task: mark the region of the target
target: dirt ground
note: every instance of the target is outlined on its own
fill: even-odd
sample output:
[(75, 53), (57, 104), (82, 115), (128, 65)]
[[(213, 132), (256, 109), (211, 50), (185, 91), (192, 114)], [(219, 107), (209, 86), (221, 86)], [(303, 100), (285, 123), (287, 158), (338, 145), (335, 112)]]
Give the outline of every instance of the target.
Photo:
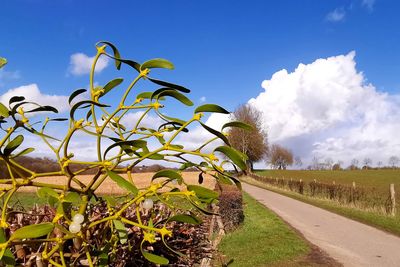
[[(114, 181), (107, 177), (100, 187), (96, 191), (97, 193), (104, 194), (120, 194), (126, 192), (118, 186)], [(133, 173), (132, 176), (135, 184), (138, 189), (143, 188), (149, 185), (152, 177), (155, 173)], [(63, 185), (67, 183), (67, 178), (63, 176), (51, 176), (49, 177), (40, 177), (34, 180), (36, 182), (56, 184)], [(187, 184), (194, 184), (198, 185), (198, 172), (185, 172), (181, 174)], [(209, 175), (204, 175), (204, 182), (200, 185), (208, 188), (213, 189), (215, 185), (215, 178)], [(83, 183), (88, 184), (91, 180), (94, 175), (81, 175), (76, 177)], [(36, 192), (37, 189), (34, 187), (24, 187), (19, 190), (19, 192)], [(127, 179), (127, 174), (122, 174), (120, 175)], [(74, 182), (72, 186), (75, 186)]]

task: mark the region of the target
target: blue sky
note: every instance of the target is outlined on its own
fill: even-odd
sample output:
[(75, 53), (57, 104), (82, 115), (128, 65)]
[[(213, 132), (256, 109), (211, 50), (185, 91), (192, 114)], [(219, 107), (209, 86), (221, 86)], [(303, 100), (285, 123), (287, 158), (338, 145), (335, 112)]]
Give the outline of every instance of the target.
[[(33, 82), (38, 83), (43, 91), (56, 93), (67, 92), (81, 86), (87, 77), (72, 78), (65, 75), (71, 54), (81, 51), (89, 55), (94, 55), (93, 44), (99, 40), (109, 40), (117, 44), (124, 55), (141, 61), (154, 57), (164, 57), (175, 63), (176, 71), (168, 73), (168, 77), (192, 88), (194, 97), (206, 96), (209, 101), (219, 101), (222, 96), (226, 98), (225, 105), (232, 108), (261, 91), (260, 82), (282, 68), (293, 70), (299, 62), (308, 63), (316, 59), (356, 51), (358, 69), (362, 70), (378, 89), (392, 92), (400, 89), (400, 83), (396, 75), (400, 70), (399, 32), (397, 28), (400, 23), (397, 11), (400, 6), (396, 1), (377, 1), (371, 11), (359, 1), (252, 1), (245, 3), (241, 1), (113, 1), (18, 1), (1, 1), (2, 15), (0, 19), (1, 34), (0, 52), (11, 61), (7, 69), (20, 71), (21, 79), (9, 85)], [(346, 11), (343, 21), (331, 22), (326, 19), (327, 14), (338, 8)]]
[[(124, 57), (142, 61), (155, 57), (163, 57), (173, 62), (176, 68), (173, 72), (159, 71), (156, 75), (192, 88), (191, 98), (199, 105), (201, 97), (205, 97), (206, 102), (218, 103), (231, 110), (266, 90), (260, 84), (265, 80), (270, 80), (273, 74), (283, 69), (293, 73), (300, 63), (310, 64), (316, 60), (342, 55), (355, 51), (356, 70), (363, 75), (363, 84), (372, 83), (377, 94), (399, 95), (400, 50), (398, 46), (400, 39), (398, 11), (400, 7), (399, 1), (370, 0), (324, 1), (314, 0), (294, 1), (129, 1), (62, 1), (16, 0), (1, 2), (0, 30), (1, 34), (0, 55), (8, 59), (9, 63), (0, 78), (0, 93), (24, 85), (35, 83), (43, 94), (54, 95), (67, 95), (75, 89), (89, 85), (87, 75), (72, 75), (70, 69), (70, 61), (73, 54), (82, 53), (91, 57), (95, 54), (94, 44), (100, 40), (107, 40), (116, 44)], [(98, 77), (97, 81), (101, 84), (107, 82), (115, 72), (110, 64)], [(291, 144), (292, 140), (275, 139), (285, 144)], [(328, 139), (332, 136), (324, 132), (320, 138)], [(297, 152), (305, 157), (313, 156), (303, 151)], [(312, 150), (320, 139), (314, 142), (308, 150)], [(338, 129), (335, 124), (328, 130)], [(126, 71), (123, 76), (130, 74)]]

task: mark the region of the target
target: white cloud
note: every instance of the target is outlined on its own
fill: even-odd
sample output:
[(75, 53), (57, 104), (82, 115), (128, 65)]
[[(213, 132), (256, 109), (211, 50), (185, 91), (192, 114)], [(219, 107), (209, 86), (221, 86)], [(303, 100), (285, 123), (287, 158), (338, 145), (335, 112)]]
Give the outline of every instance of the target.
[(206, 101), (206, 97), (205, 96), (201, 96), (203, 97), (200, 97), (199, 101), (202, 103)]
[[(152, 128), (152, 129), (156, 128), (165, 122), (161, 118), (156, 115), (150, 114), (148, 114), (150, 113), (146, 114), (142, 121), (140, 122), (139, 127), (141, 127)], [(121, 120), (122, 125), (126, 126), (127, 128), (131, 128), (131, 129), (135, 126), (137, 122), (144, 113), (144, 111), (139, 111), (137, 112), (132, 112), (125, 115)]]
[(22, 86), (8, 90), (7, 92), (0, 96), (0, 101), (7, 106), (9, 101), (11, 97), (16, 96), (23, 96), (27, 99), (25, 100), (37, 103), (41, 105), (49, 105), (57, 108), (59, 112), (63, 112), (69, 110), (68, 101), (68, 96), (56, 95), (51, 95), (45, 94), (41, 92), (36, 84), (31, 84)]
[[(90, 57), (86, 55), (83, 53), (76, 53), (70, 56), (70, 64), (68, 70), (69, 73), (77, 76), (86, 74), (90, 73), (91, 68), (93, 61), (95, 57)], [(109, 59), (106, 57), (100, 57), (97, 62), (95, 72), (100, 72), (107, 67), (109, 63)]]
[(365, 157), (371, 157), (376, 163), (379, 159), (384, 162), (392, 155), (400, 155), (400, 141), (396, 136), (400, 129), (400, 122), (398, 118), (400, 114), (400, 97), (378, 92), (373, 85), (367, 83), (363, 73), (356, 70), (355, 51), (348, 54), (318, 60), (306, 65), (301, 63), (291, 74), (286, 70), (277, 71), (270, 79), (262, 82), (262, 87), (266, 90), (248, 102), (262, 111), (270, 142), (277, 142), (289, 146), (295, 153), (309, 160), (315, 155), (320, 155), (338, 160), (343, 160), (348, 163), (352, 158), (357, 158), (361, 161)]
[(375, 2), (375, 0), (362, 0), (362, 1), (361, 5), (366, 8), (370, 11), (373, 11)]
[[(178, 136), (176, 143), (183, 145), (187, 149), (191, 150), (196, 149), (204, 143), (215, 136), (207, 131), (200, 125), (199, 125), (191, 129), (190, 128), (190, 132), (186, 134), (184, 133)], [(216, 130), (221, 131), (222, 126), (227, 122), (230, 121), (230, 115), (228, 114), (213, 113), (205, 122), (206, 125)], [(207, 146), (205, 152), (210, 152), (214, 148), (219, 145), (221, 145), (221, 142), (216, 141)]]
[(326, 20), (330, 21), (331, 22), (336, 22), (343, 21), (345, 17), (346, 13), (346, 11), (342, 8), (336, 8), (336, 9), (326, 15)]

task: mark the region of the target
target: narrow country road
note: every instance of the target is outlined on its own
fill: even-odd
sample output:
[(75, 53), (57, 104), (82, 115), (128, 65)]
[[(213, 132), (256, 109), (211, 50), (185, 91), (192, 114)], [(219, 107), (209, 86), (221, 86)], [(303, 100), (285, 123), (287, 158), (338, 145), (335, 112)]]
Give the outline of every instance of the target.
[(305, 238), (322, 249), (339, 262), (346, 266), (356, 267), (361, 266), (386, 267), (400, 267), (400, 238), (355, 221), (346, 218), (336, 214), (267, 190), (243, 183), (243, 189), (260, 202), (276, 213), (305, 236)]

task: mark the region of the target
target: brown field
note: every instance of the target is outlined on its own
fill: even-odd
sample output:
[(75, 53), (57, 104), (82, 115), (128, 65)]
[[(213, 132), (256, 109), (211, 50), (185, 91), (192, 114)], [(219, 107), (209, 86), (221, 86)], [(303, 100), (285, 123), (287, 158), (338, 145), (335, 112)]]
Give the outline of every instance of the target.
[[(120, 194), (126, 192), (118, 186), (114, 181), (107, 177), (100, 187), (96, 191), (97, 193), (104, 194)], [(143, 188), (149, 185), (152, 177), (154, 173), (133, 173), (132, 176), (135, 184), (138, 189)], [(40, 177), (35, 179), (36, 182), (56, 184), (63, 185), (67, 183), (67, 178), (63, 176), (51, 176), (49, 177)], [(198, 172), (185, 172), (181, 174), (187, 184), (194, 184), (198, 185)], [(200, 185), (208, 188), (213, 189), (215, 185), (215, 178), (209, 175), (204, 175), (204, 182)], [(82, 183), (87, 184), (91, 181), (93, 175), (79, 175), (78, 178)], [(19, 192), (36, 192), (37, 189), (34, 187), (24, 187), (20, 188)], [(127, 174), (122, 174), (123, 177), (127, 179)], [(75, 185), (73, 182), (72, 184), (74, 187)]]

